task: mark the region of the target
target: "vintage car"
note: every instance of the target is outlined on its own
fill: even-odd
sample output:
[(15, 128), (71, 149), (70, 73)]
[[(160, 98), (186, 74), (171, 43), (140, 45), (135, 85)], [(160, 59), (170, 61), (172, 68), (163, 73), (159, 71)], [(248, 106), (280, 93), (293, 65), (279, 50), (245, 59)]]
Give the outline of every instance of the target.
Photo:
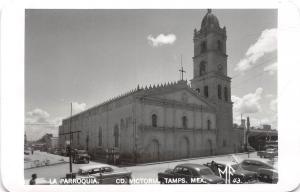
[(278, 156), (278, 152), (277, 148), (268, 148), (264, 151), (258, 151), (257, 154), (259, 157), (267, 158), (271, 159), (276, 157)]
[(241, 167), (246, 170), (256, 172), (258, 177), (259, 181), (271, 183), (277, 183), (278, 181), (278, 177), (277, 164), (275, 161), (267, 160), (269, 159), (251, 158), (247, 158), (249, 159), (244, 159), (240, 164)]
[[(238, 164), (234, 162), (225, 162), (220, 161), (216, 162), (212, 162), (204, 164), (205, 165), (211, 168), (214, 173), (218, 176), (220, 176), (225, 179), (226, 179), (225, 171), (227, 171), (227, 175), (228, 183), (234, 184), (251, 183), (256, 183), (258, 178), (257, 179), (257, 174), (256, 172), (248, 171), (244, 169)], [(229, 170), (229, 168), (231, 173), (230, 177), (228, 176)]]
[(32, 152), (28, 150), (24, 150), (24, 155), (30, 155), (31, 153)]
[(165, 184), (217, 184), (221, 184), (226, 183), (224, 179), (220, 177), (215, 175), (212, 170), (208, 167), (200, 164), (195, 164), (188, 163), (184, 164), (181, 164), (177, 165), (174, 169), (168, 169), (163, 172), (158, 173), (158, 179), (160, 183)]
[(96, 164), (94, 165), (84, 166), (80, 168), (77, 174), (76, 173), (76, 178), (93, 177), (100, 183), (98, 184), (129, 184), (131, 177), (131, 172), (124, 168), (120, 168), (118, 167), (105, 164)]
[(89, 163), (90, 161), (90, 157), (87, 152), (86, 150), (82, 150), (74, 149), (74, 151), (72, 153), (72, 159), (73, 163)]

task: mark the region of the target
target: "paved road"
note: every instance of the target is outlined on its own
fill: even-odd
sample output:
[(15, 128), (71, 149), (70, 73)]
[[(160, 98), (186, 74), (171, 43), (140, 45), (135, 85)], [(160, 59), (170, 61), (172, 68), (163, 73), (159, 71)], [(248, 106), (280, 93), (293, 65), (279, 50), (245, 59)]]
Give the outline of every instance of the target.
[[(184, 163), (199, 163), (201, 164), (209, 162), (213, 160), (216, 161), (232, 161), (232, 155), (222, 155), (224, 156), (206, 157), (191, 159), (181, 160), (166, 162), (147, 164), (143, 164), (135, 166), (126, 167), (127, 169), (132, 171), (132, 178), (157, 178), (157, 173), (163, 171), (168, 168), (174, 168), (177, 164)], [(38, 178), (43, 178), (47, 180), (56, 178), (56, 179), (64, 177), (69, 171), (69, 163), (60, 164), (51, 166), (34, 168), (25, 170), (24, 173), (25, 180), (29, 180), (34, 172), (37, 174)], [(77, 172), (80, 167), (87, 165), (88, 164), (73, 164), (73, 172)], [(234, 154), (235, 157), (240, 160), (248, 157), (248, 154)], [(252, 153), (249, 157), (257, 157), (256, 153)], [(90, 162), (89, 165), (96, 164), (102, 164), (95, 162)]]
[[(132, 172), (132, 178), (157, 178), (157, 174), (158, 172), (162, 172), (168, 168), (174, 168), (177, 164), (184, 163), (194, 163), (203, 164), (205, 163), (213, 161), (211, 160), (224, 162), (227, 161), (232, 161), (232, 156), (230, 155), (225, 155), (223, 156), (207, 157), (203, 158), (191, 159), (176, 161), (155, 164), (137, 165), (139, 166), (128, 167)], [(234, 156), (239, 160), (241, 160), (245, 158), (249, 158), (247, 154), (235, 154)], [(256, 153), (249, 154), (251, 158), (257, 158)]]

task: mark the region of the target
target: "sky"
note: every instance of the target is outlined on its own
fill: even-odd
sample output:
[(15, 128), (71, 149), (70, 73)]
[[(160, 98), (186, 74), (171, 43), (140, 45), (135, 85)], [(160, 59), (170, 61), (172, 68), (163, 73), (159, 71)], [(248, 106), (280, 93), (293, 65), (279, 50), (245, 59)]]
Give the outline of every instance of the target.
[[(70, 116), (70, 103), (73, 102), (73, 112), (77, 113), (101, 103), (108, 99), (119, 95), (137, 87), (175, 81), (179, 80), (180, 56), (182, 54), (182, 65), (187, 72), (184, 78), (190, 81), (193, 77), (193, 32), (196, 27), (199, 31), (202, 19), (206, 13), (207, 9), (197, 10), (188, 9), (184, 10), (91, 10), (46, 10), (30, 9), (25, 11), (25, 127), (27, 138), (31, 140), (37, 139), (47, 132), (57, 135), (57, 128), (63, 118)], [(212, 11), (217, 17), (221, 27), (225, 26), (227, 31), (228, 76), (232, 78), (232, 101), (234, 102), (233, 113), (234, 122), (239, 124), (241, 115), (250, 117), (251, 126), (258, 126), (262, 124), (271, 124), (273, 128), (277, 129), (277, 9), (213, 9)]]

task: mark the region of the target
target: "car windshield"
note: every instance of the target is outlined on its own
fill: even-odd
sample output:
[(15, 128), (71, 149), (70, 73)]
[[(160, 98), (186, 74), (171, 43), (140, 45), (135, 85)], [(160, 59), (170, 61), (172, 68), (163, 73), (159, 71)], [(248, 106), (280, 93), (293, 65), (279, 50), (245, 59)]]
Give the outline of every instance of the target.
[(78, 174), (81, 175), (87, 175), (89, 173), (85, 171), (84, 171), (81, 169), (79, 169)]
[(207, 168), (208, 169), (201, 169), (199, 173), (201, 174), (199, 175), (214, 175), (214, 174), (211, 170)]

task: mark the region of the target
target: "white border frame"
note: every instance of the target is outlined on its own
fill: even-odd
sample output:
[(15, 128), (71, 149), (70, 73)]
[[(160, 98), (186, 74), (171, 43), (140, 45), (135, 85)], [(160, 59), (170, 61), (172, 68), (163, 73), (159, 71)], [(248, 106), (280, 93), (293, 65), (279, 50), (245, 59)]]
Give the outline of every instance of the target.
[[(12, 1), (4, 5), (1, 17), (1, 113), (1, 179), (4, 189), (11, 191), (97, 191), (154, 191), (158, 190), (177, 191), (234, 191), (289, 191), (294, 189), (299, 185), (300, 179), (298, 175), (300, 171), (297, 166), (300, 161), (300, 142), (299, 125), (297, 121), (299, 112), (297, 110), (300, 106), (299, 70), (300, 61), (299, 57), (300, 33), (300, 23), (299, 8), (297, 8), (296, 2), (290, 1), (263, 1), (259, 0), (245, 1), (199, 1), (195, 2), (174, 0), (160, 1), (162, 0), (142, 1), (135, 1), (113, 0), (100, 2), (98, 1), (69, 1), (49, 0), (40, 2), (31, 0), (33, 1)], [(187, 9), (185, 8), (200, 9), (209, 7), (214, 8), (278, 8), (278, 19), (279, 23), (278, 32), (278, 114), (279, 140), (279, 184), (207, 185), (143, 185), (119, 186), (115, 185), (79, 186), (64, 186), (58, 185), (44, 186), (38, 185), (36, 186), (24, 185), (24, 160), (23, 153), (24, 131), (24, 25), (25, 8), (33, 8), (40, 9), (44, 8), (75, 9), (111, 9), (121, 9), (128, 8), (133, 9), (146, 8)]]

